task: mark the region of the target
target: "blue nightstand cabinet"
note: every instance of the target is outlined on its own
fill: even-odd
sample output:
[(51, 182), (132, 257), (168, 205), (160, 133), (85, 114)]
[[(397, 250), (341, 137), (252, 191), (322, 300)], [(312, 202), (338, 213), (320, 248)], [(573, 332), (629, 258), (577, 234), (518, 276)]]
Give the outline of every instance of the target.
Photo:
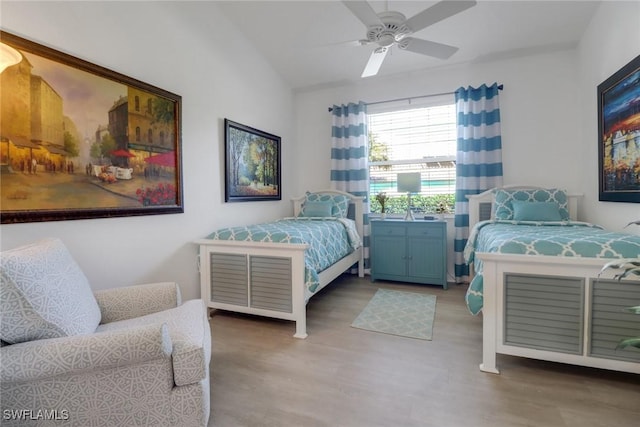
[(447, 266), (446, 231), (446, 221), (409, 221), (388, 219), (384, 220), (372, 219), (371, 224), (371, 280), (388, 280), (440, 285), (447, 290), (446, 271)]

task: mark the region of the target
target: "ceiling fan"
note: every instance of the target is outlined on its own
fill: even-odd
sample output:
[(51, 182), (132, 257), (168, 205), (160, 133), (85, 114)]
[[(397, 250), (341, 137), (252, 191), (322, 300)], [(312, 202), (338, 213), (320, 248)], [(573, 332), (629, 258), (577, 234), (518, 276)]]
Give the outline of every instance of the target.
[(408, 19), (402, 13), (394, 11), (388, 11), (376, 13), (368, 2), (364, 0), (352, 1), (346, 1), (342, 2), (367, 28), (366, 39), (358, 41), (363, 45), (374, 43), (378, 45), (372, 53), (361, 77), (367, 77), (376, 75), (391, 47), (395, 45), (400, 49), (441, 59), (447, 59), (457, 51), (457, 47), (408, 36), (438, 22), (457, 14), (476, 5), (477, 1), (454, 1), (444, 0), (437, 3)]

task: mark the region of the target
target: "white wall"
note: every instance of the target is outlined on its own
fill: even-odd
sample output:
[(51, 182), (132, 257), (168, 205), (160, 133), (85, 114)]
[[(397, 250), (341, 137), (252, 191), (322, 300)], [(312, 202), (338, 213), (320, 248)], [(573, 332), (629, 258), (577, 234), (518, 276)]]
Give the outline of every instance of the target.
[[(290, 184), (293, 176), (294, 146), (292, 140), (293, 95), (289, 87), (231, 25), (214, 2), (14, 2), (2, 0), (1, 5), (2, 29), (178, 94), (182, 96), (182, 133), (185, 214), (4, 225), (0, 227), (2, 251), (44, 237), (55, 236), (63, 240), (86, 273), (94, 290), (159, 280), (174, 280), (181, 284), (184, 298), (198, 297), (200, 293), (196, 261), (197, 248), (191, 241), (205, 236), (216, 228), (283, 216), (291, 211), (290, 199), (296, 188)], [(283, 197), (282, 202), (224, 203), (224, 136), (223, 121), (225, 117), (282, 137)]]
[[(640, 1), (617, 2), (602, 2), (584, 35), (579, 46), (580, 91), (582, 109), (580, 122), (583, 131), (582, 146), (582, 164), (586, 165), (582, 172), (583, 190), (585, 197), (584, 204), (587, 208), (585, 212), (585, 220), (603, 225), (618, 230), (631, 221), (640, 219), (640, 205), (631, 203), (598, 202), (598, 167), (597, 86), (634, 58), (640, 54)], [(630, 226), (624, 230), (640, 235), (640, 227)]]
[(504, 174), (505, 184), (535, 184), (545, 186), (560, 185), (573, 192), (581, 190), (580, 167), (572, 156), (582, 145), (576, 131), (580, 116), (578, 83), (575, 77), (577, 62), (575, 50), (571, 50), (487, 63), (477, 63), (385, 78), (364, 79), (359, 84), (296, 94), (297, 119), (296, 124), (296, 138), (305, 149), (300, 151), (307, 173), (301, 178), (306, 186), (319, 182), (329, 183), (330, 119), (327, 108), (333, 104), (359, 100), (370, 102), (455, 91), (460, 86), (500, 83), (505, 85), (500, 95)]

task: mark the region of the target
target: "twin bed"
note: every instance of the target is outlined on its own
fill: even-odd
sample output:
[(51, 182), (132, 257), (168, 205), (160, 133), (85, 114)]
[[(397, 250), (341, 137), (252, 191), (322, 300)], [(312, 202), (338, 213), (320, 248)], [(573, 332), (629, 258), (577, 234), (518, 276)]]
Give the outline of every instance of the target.
[(363, 199), (338, 190), (322, 190), (293, 199), (293, 217), (263, 224), (217, 230), (209, 236), (196, 242), (200, 247), (201, 295), (210, 309), (219, 309), (295, 321), (296, 326), (295, 338), (306, 338), (306, 305), (310, 298), (336, 278), (356, 264), (359, 276), (364, 277), (362, 240), (363, 232)]
[(576, 221), (578, 196), (566, 194), (563, 190), (528, 187), (512, 187), (492, 190), (469, 197), (469, 226), (471, 230), (464, 256), (476, 271), (465, 298), (471, 314), (483, 314), (483, 358), (480, 370), (497, 374), (496, 353), (504, 354), (635, 373), (640, 373), (640, 350), (633, 347), (616, 351), (619, 339), (640, 335), (640, 317), (624, 311), (625, 307), (640, 305), (640, 282), (631, 280), (618, 281), (599, 276), (603, 265), (612, 259), (640, 257), (640, 237), (628, 234), (607, 232), (594, 225)]
[[(469, 197), (469, 225), (471, 232), (464, 254), (476, 272), (466, 294), (467, 305), (472, 314), (483, 314), (483, 354), (480, 370), (497, 374), (496, 354), (504, 354), (635, 373), (640, 373), (640, 350), (632, 347), (616, 351), (619, 339), (640, 335), (640, 316), (625, 312), (623, 308), (640, 304), (640, 281), (624, 279), (619, 281), (599, 276), (603, 265), (612, 259), (640, 257), (640, 236), (608, 232), (593, 225), (577, 221), (578, 196), (566, 194), (563, 190), (529, 187), (505, 187)], [(358, 275), (363, 278), (363, 199), (337, 190), (324, 190), (293, 199), (294, 216), (273, 223), (222, 229), (197, 242), (200, 246), (200, 268), (202, 297), (210, 309), (220, 309), (296, 321), (295, 338), (306, 338), (306, 305), (310, 298), (337, 277), (357, 264)]]

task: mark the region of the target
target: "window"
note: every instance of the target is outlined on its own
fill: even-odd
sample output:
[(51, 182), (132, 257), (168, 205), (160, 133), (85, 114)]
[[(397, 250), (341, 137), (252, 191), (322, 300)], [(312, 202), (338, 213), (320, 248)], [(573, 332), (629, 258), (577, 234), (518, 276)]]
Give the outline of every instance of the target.
[(456, 117), (454, 96), (450, 95), (427, 97), (418, 100), (373, 104), (368, 107), (369, 159), (371, 212), (380, 212), (380, 207), (374, 196), (382, 191), (391, 197), (386, 206), (386, 213), (406, 213), (407, 201), (407, 194), (398, 192), (397, 187), (397, 173), (421, 172), (421, 193), (412, 194), (411, 200), (414, 211), (427, 213), (442, 212), (453, 212), (456, 172)]

